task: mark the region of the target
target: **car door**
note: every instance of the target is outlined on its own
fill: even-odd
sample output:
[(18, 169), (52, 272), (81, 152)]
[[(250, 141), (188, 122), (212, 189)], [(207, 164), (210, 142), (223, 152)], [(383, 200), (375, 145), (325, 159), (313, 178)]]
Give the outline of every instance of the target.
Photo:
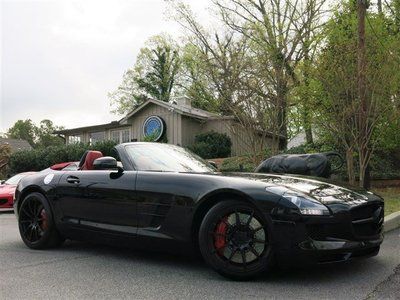
[(171, 187), (169, 178), (172, 173), (164, 172), (139, 171), (137, 181), (138, 227), (143, 230), (157, 230), (161, 225), (166, 217), (172, 206), (175, 198), (175, 194), (176, 190)]
[(68, 171), (63, 174), (59, 182), (57, 189), (57, 205), (61, 212), (63, 217), (63, 221), (90, 227), (94, 227), (107, 230), (124, 232), (129, 233), (136, 233), (136, 229), (138, 225), (136, 194), (135, 190), (137, 173), (136, 171), (126, 171), (115, 177), (116, 171), (104, 170), (98, 170), (90, 171), (82, 170), (80, 171)]
[(137, 194), (138, 224), (138, 235), (162, 238), (181, 238), (186, 232), (186, 227), (190, 222), (190, 213), (194, 203), (194, 197), (197, 193), (197, 189), (198, 183), (191, 180), (188, 174), (172, 172), (144, 171), (138, 171), (136, 190)]

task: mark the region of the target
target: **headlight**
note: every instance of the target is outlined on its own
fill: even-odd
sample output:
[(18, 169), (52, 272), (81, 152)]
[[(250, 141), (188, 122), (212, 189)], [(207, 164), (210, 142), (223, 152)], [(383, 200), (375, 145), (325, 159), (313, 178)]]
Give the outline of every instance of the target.
[(283, 195), (284, 198), (290, 201), (299, 208), (301, 214), (306, 215), (330, 215), (330, 213), (327, 207), (315, 200), (311, 198), (309, 198), (303, 195), (287, 193)]

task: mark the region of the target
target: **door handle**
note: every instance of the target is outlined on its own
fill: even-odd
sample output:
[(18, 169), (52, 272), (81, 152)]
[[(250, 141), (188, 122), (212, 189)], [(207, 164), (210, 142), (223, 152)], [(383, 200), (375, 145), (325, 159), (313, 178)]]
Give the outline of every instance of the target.
[(69, 176), (68, 175), (67, 180), (68, 183), (79, 184), (80, 182), (79, 178), (74, 176)]

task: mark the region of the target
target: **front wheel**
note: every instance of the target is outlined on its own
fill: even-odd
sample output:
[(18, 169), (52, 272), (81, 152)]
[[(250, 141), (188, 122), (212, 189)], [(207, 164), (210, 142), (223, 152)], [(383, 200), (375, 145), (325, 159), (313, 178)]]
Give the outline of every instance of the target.
[(20, 234), (23, 241), (29, 248), (36, 249), (43, 249), (57, 246), (61, 244), (64, 240), (55, 228), (53, 216), (49, 205), (46, 198), (41, 193), (30, 193), (23, 201), (19, 210), (19, 216), (18, 221)]
[(244, 202), (235, 200), (227, 200), (219, 203), (212, 207), (203, 220), (199, 232), (199, 244), (202, 255), (206, 262), (215, 270), (222, 275), (229, 278), (237, 280), (246, 280), (256, 276), (267, 270), (272, 265), (272, 255), (270, 227), (265, 217), (254, 207)]

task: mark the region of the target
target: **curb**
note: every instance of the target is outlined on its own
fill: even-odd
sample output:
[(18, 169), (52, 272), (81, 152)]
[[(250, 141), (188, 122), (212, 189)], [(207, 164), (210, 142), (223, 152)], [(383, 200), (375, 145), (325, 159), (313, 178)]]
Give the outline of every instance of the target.
[(400, 211), (393, 213), (385, 217), (384, 224), (384, 232), (388, 232), (392, 230), (396, 229), (400, 227)]

